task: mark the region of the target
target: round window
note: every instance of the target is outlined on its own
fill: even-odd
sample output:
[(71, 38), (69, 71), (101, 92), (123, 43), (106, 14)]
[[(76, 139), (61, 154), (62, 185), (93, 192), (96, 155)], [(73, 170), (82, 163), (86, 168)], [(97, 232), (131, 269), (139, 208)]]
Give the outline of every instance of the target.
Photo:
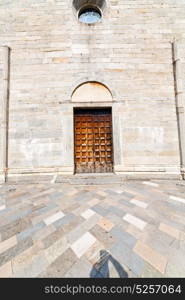
[(101, 18), (101, 13), (98, 9), (94, 8), (86, 8), (82, 9), (79, 13), (79, 21), (83, 23), (90, 24), (92, 24), (98, 22)]

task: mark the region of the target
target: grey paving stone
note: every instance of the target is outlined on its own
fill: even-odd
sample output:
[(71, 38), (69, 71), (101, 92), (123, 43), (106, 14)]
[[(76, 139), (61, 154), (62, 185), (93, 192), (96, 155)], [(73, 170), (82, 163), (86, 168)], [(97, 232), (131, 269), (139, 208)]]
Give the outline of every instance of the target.
[(133, 206), (135, 205), (131, 203), (126, 199), (123, 199), (119, 200), (119, 203), (127, 206), (131, 208), (135, 207)]
[(66, 215), (62, 218), (53, 223), (53, 225), (57, 228), (64, 226), (62, 225), (66, 225), (68, 224), (76, 218), (77, 217), (73, 214), (71, 213), (67, 215)]
[(41, 270), (45, 269), (47, 267), (48, 263), (45, 257), (41, 255), (37, 255), (39, 256), (33, 258), (33, 260), (31, 264), (29, 264), (23, 268), (18, 269), (14, 274), (15, 277), (24, 278), (32, 278), (36, 277), (40, 274)]
[(116, 215), (112, 213), (108, 213), (106, 216), (107, 219), (113, 223), (113, 224), (118, 225), (123, 222), (123, 221), (122, 217)]
[(86, 193), (81, 193), (73, 199), (75, 199), (75, 201), (82, 202), (87, 202), (92, 199), (92, 196), (90, 194)]
[(89, 278), (91, 273), (92, 267), (92, 265), (86, 259), (82, 258), (76, 262), (68, 272), (66, 272), (65, 277), (68, 278)]
[(111, 255), (118, 260), (119, 263), (127, 266), (132, 272), (138, 276), (141, 276), (144, 266), (144, 262), (138, 255), (131, 251), (130, 247), (126, 246), (128, 245), (122, 245), (124, 244), (120, 241), (116, 243), (110, 250)]
[(31, 220), (30, 219), (26, 217), (27, 218), (17, 220), (13, 222), (1, 227), (0, 229), (2, 240), (3, 240), (7, 239), (16, 234), (18, 234), (23, 231), (27, 229), (32, 226)]
[(37, 213), (38, 215), (43, 214), (56, 207), (58, 206), (53, 202), (49, 202), (46, 206), (38, 210), (37, 209)]
[(91, 209), (94, 210), (94, 211), (102, 216), (106, 216), (109, 212), (109, 210), (105, 208), (104, 208), (98, 204), (98, 205), (93, 206)]
[[(106, 189), (105, 192), (106, 193), (108, 194), (108, 198), (110, 194), (111, 195), (117, 197), (118, 197), (119, 194), (115, 191), (112, 189)], [(106, 197), (107, 197), (107, 196), (106, 195)]]
[(31, 227), (26, 230), (25, 230), (17, 235), (17, 240), (20, 241), (24, 239), (29, 237), (30, 235), (34, 235), (33, 234), (41, 229), (46, 226), (44, 222), (41, 222), (37, 224), (32, 227)]
[(13, 222), (26, 216), (32, 213), (31, 207), (30, 209), (27, 209), (22, 211), (16, 212), (12, 215), (9, 217), (8, 218), (9, 222)]
[(76, 216), (76, 217), (71, 219), (70, 222), (67, 223), (62, 225), (62, 227), (65, 233), (67, 234), (72, 231), (79, 226), (84, 222), (84, 219), (80, 216)]
[(123, 230), (123, 229), (117, 226), (116, 226), (112, 228), (110, 232), (115, 238), (117, 241), (121, 241), (123, 244), (123, 245), (125, 244), (130, 247), (133, 248), (137, 240), (136, 239), (136, 238), (131, 235)]
[(170, 249), (172, 249), (172, 244), (174, 240), (174, 238), (163, 232), (159, 232), (157, 229), (156, 231), (152, 232), (149, 233), (147, 242), (149, 246), (158, 252), (164, 255), (167, 255), (165, 254), (170, 253)]
[(107, 210), (111, 213), (117, 215), (115, 216), (123, 217), (123, 216), (126, 212), (125, 211), (114, 206), (110, 205), (111, 206), (107, 206)]
[(58, 240), (62, 238), (64, 235), (65, 234), (63, 228), (59, 228), (53, 232), (45, 237), (46, 238), (42, 239), (42, 242), (45, 249), (49, 247), (53, 244)]
[(50, 192), (49, 197), (51, 200), (55, 200), (62, 199), (63, 195), (64, 197), (63, 193), (57, 191), (52, 193), (51, 194)]
[(122, 197), (127, 199), (131, 199), (136, 196), (134, 195), (136, 194), (132, 194), (124, 191), (121, 195)]
[[(71, 204), (66, 208), (62, 210), (64, 214), (67, 214), (65, 215), (72, 213), (72, 212), (80, 207), (80, 204), (78, 203), (71, 203), (73, 204), (69, 203)], [(72, 199), (70, 196), (70, 203)], [(66, 198), (65, 199), (66, 201)]]
[(33, 242), (31, 238), (28, 238), (24, 240), (19, 242), (18, 244), (4, 252), (0, 254), (0, 266), (1, 266), (19, 254), (25, 250), (33, 245)]
[(68, 249), (51, 264), (46, 270), (46, 271), (40, 274), (39, 277), (47, 277), (51, 278), (64, 277), (65, 273), (68, 271), (77, 260), (77, 258), (73, 251), (70, 249)]
[(178, 202), (174, 200), (172, 200), (168, 199), (170, 200), (166, 200), (166, 207), (168, 207), (168, 209), (173, 209), (171, 210), (176, 211), (180, 213), (185, 212), (185, 205), (182, 203)]

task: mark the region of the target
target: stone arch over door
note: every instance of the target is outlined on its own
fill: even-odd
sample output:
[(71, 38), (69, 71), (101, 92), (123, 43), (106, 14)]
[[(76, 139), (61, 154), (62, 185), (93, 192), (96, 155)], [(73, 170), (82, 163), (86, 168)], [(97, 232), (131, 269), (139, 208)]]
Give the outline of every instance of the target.
[(74, 90), (72, 94), (71, 101), (74, 102), (91, 102), (95, 103), (100, 102), (112, 102), (113, 100), (112, 94), (110, 90), (104, 84), (94, 81), (88, 81), (90, 82), (86, 82), (79, 85)]

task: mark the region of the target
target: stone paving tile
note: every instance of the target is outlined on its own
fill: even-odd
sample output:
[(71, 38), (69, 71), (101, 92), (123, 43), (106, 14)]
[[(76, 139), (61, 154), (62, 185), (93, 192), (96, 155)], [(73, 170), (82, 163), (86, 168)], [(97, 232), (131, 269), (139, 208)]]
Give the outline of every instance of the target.
[(58, 278), (64, 277), (65, 274), (72, 266), (78, 259), (77, 257), (71, 249), (69, 248), (51, 264), (49, 266), (44, 272), (39, 275), (39, 277), (44, 278), (44, 277), (55, 278), (60, 277)]
[(4, 241), (0, 243), (0, 254), (11, 248), (17, 244), (17, 240), (16, 236), (12, 236), (11, 238), (7, 239)]
[(102, 216), (106, 216), (109, 212), (109, 209), (105, 208), (98, 204), (94, 206), (91, 208), (91, 209), (95, 211), (97, 213)]
[(79, 207), (72, 212), (76, 215), (77, 215), (77, 216), (82, 214), (82, 213), (88, 209), (89, 209), (89, 205), (87, 204), (88, 202), (85, 204), (81, 204), (83, 205), (77, 206)]
[(21, 241), (17, 244), (11, 248), (0, 254), (0, 266), (1, 266), (12, 259), (16, 256), (22, 252), (26, 249), (32, 246), (33, 244), (33, 242), (31, 238), (29, 238), (22, 241)]
[(1, 205), (0, 207), (0, 211), (5, 210), (6, 206), (5, 205)]
[(134, 251), (145, 260), (149, 263), (160, 272), (163, 274), (165, 273), (165, 270), (167, 262), (167, 258), (163, 256), (159, 253), (155, 251), (147, 245), (139, 241), (138, 241), (135, 247), (134, 246)]
[[(62, 220), (61, 220), (59, 228), (60, 227), (62, 226), (63, 229), (66, 234), (70, 233), (70, 232), (77, 230), (77, 232), (80, 227), (80, 223), (81, 225), (84, 220), (81, 216), (68, 215), (67, 217), (66, 215), (66, 220), (64, 216), (63, 220), (64, 219), (62, 223)], [(55, 225), (56, 228), (58, 228), (58, 224), (56, 224), (56, 223), (60, 223), (58, 222), (60, 221), (56, 222)], [(81, 229), (84, 230), (84, 229), (85, 228)], [(70, 223), (69, 221), (70, 218)]]
[(115, 213), (110, 213), (110, 212), (106, 215), (106, 219), (107, 219), (114, 224), (117, 225), (123, 222), (124, 222), (123, 218), (114, 214)]
[(114, 228), (114, 224), (107, 219), (103, 217), (102, 217), (97, 224), (101, 227), (106, 231), (110, 231), (112, 228), (113, 226)]
[(57, 229), (52, 225), (48, 226), (46, 226), (42, 228), (38, 231), (35, 232), (33, 236), (32, 234), (32, 240), (35, 242), (39, 240), (43, 240), (44, 239), (49, 235), (55, 231)]
[(174, 196), (170, 196), (169, 199), (172, 200), (185, 204), (185, 198), (181, 198)]
[(95, 225), (90, 231), (97, 239), (98, 240), (102, 243), (103, 243), (106, 249), (108, 249), (115, 243), (115, 239), (114, 238), (111, 234), (111, 233), (106, 231), (99, 226), (100, 225)]
[(44, 254), (47, 259), (47, 260), (49, 263), (49, 264), (53, 263), (56, 259), (66, 251), (69, 247), (70, 246), (65, 236), (64, 236), (58, 240), (49, 247), (48, 248), (44, 250)]
[(142, 278), (165, 278), (165, 274), (167, 273), (163, 274), (156, 269), (152, 267), (149, 263), (145, 262), (145, 265), (141, 275)]
[(69, 278), (79, 278), (77, 277), (83, 278), (87, 278), (91, 277), (92, 265), (84, 258), (82, 258), (76, 262), (66, 273), (64, 277)]
[(14, 277), (35, 277), (41, 272), (40, 270), (49, 264), (43, 254), (43, 248), (42, 244), (39, 240), (38, 242), (34, 244), (30, 247), (25, 250), (12, 259), (12, 268)]
[(123, 211), (120, 207), (120, 209), (115, 206), (114, 206), (111, 205), (106, 208), (108, 209), (110, 213), (117, 215), (115, 216), (123, 217), (124, 213), (125, 215), (125, 211)]
[(22, 231), (27, 229), (32, 226), (31, 220), (29, 218), (25, 218), (23, 219), (17, 220), (4, 226), (0, 227), (0, 229), (2, 240), (3, 240), (7, 239), (16, 234), (20, 233)]
[(46, 225), (42, 222), (39, 223), (34, 226), (23, 231), (18, 234), (17, 235), (17, 240), (19, 241), (29, 237), (30, 236), (31, 236), (36, 232), (43, 228)]
[(166, 269), (165, 276), (166, 277), (179, 278), (183, 278), (185, 277), (184, 273), (185, 275), (185, 268), (180, 265), (180, 267), (178, 263), (173, 263), (175, 264), (168, 262)]
[(74, 242), (78, 239), (85, 233), (91, 229), (97, 223), (101, 217), (97, 215), (93, 215), (92, 217), (85, 221), (81, 224), (79, 225), (73, 230), (67, 234), (67, 238), (69, 242), (70, 243), (72, 244)]
[(125, 265), (135, 274), (140, 277), (143, 271), (144, 267), (144, 260), (131, 250), (130, 246), (129, 248), (125, 243), (125, 245), (120, 241), (119, 240), (110, 250), (110, 252), (113, 257), (118, 260), (120, 264)]
[(94, 244), (96, 240), (94, 236), (88, 232), (87, 232), (83, 235), (76, 241), (71, 245), (71, 248), (78, 258), (79, 258)]
[(71, 213), (67, 214), (69, 215), (64, 215), (64, 216), (53, 223), (53, 224), (56, 228), (63, 227), (61, 226), (65, 227), (65, 225), (71, 224), (72, 221), (78, 218), (73, 214)]
[(65, 216), (63, 212), (61, 211), (60, 211), (56, 213), (55, 214), (48, 217), (49, 218), (44, 219), (44, 223), (47, 225), (49, 225), (55, 222), (60, 219), (61, 219)]
[[(181, 181), (162, 181), (152, 181), (155, 185), (144, 184), (140, 181), (130, 181), (117, 185), (112, 184), (99, 186), (59, 184), (33, 184), (1, 185), (0, 192), (0, 276), (9, 277), (65, 277), (123, 277), (185, 277), (184, 255), (185, 251), (185, 208), (184, 204), (185, 194), (185, 184)], [(60, 210), (64, 214), (59, 219), (56, 215)], [(43, 222), (51, 217), (51, 221), (47, 225)], [(86, 236), (89, 232), (90, 236), (89, 243)]]
[(42, 254), (34, 257), (32, 257), (32, 262), (30, 263), (28, 262), (24, 268), (18, 268), (18, 270), (14, 270), (14, 277), (18, 277), (23, 278), (21, 277), (28, 278), (33, 278), (38, 276), (42, 270), (46, 268), (48, 265), (48, 263), (45, 257)]
[(130, 201), (123, 199), (119, 200), (118, 202), (122, 205), (123, 209), (123, 210), (127, 211), (127, 207), (132, 209), (134, 207), (134, 203), (133, 205)]
[[(176, 249), (178, 249), (179, 245), (179, 241), (178, 241), (171, 236), (161, 231), (157, 230), (149, 233), (151, 234), (149, 235), (148, 236), (147, 241), (146, 241), (148, 245), (156, 251), (162, 254), (163, 255), (167, 255), (170, 253), (174, 253), (172, 252)], [(178, 243), (177, 245), (173, 243), (175, 242), (173, 241), (177, 241)]]
[(127, 214), (123, 217), (123, 221), (124, 220), (140, 229), (143, 230), (147, 223), (140, 219), (132, 215), (128, 214)]
[(11, 278), (13, 276), (11, 262), (7, 262), (7, 263), (0, 267), (0, 278)]
[(52, 245), (58, 240), (62, 238), (65, 234), (64, 230), (62, 229), (64, 228), (58, 228), (58, 229), (53, 231), (48, 235), (44, 238), (42, 238), (42, 243), (44, 248), (46, 249)]
[(44, 214), (44, 213), (49, 211), (53, 208), (56, 208), (57, 205), (53, 202), (49, 202), (49, 204), (48, 202), (46, 206), (42, 208), (37, 211), (37, 214)]
[(124, 231), (123, 230), (123, 229), (117, 226), (115, 226), (110, 232), (117, 241), (121, 241), (123, 244), (124, 246), (125, 244), (129, 247), (133, 248), (137, 240), (133, 236), (128, 233)]
[(81, 212), (81, 215), (82, 217), (86, 219), (88, 219), (96, 213), (90, 209), (85, 210), (82, 214)]
[(136, 205), (142, 208), (147, 208), (148, 204), (142, 201), (135, 199), (134, 199), (130, 201), (131, 203)]
[(177, 239), (181, 238), (180, 237), (180, 233), (182, 233), (178, 230), (166, 224), (162, 223), (160, 223), (159, 230), (160, 230)]
[(158, 184), (153, 182), (147, 181), (145, 181), (141, 183), (148, 185), (155, 187), (158, 187)]
[(100, 200), (96, 198), (93, 199), (89, 201), (88, 200), (88, 204), (90, 207), (94, 206), (100, 202)]
[(51, 210), (48, 210), (40, 215), (40, 214), (37, 213), (33, 215), (33, 214), (30, 216), (29, 216), (31, 219), (33, 225), (37, 225), (36, 224), (41, 222), (45, 219), (49, 217), (53, 214), (57, 213), (59, 209), (58, 207), (54, 207), (56, 208), (52, 208)]

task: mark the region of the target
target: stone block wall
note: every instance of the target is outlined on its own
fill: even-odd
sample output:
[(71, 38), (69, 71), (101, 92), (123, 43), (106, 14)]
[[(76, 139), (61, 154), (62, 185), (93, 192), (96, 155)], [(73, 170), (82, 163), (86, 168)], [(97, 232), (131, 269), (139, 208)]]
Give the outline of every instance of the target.
[[(114, 164), (116, 173), (130, 174), (134, 173), (151, 175), (156, 174), (173, 174), (179, 178), (180, 174), (180, 159), (178, 121), (176, 111), (177, 104), (174, 90), (175, 86), (172, 49), (172, 42), (185, 39), (185, 1), (171, 0), (117, 0), (107, 1), (107, 6), (103, 13), (102, 21), (91, 26), (78, 22), (70, 0), (43, 0), (9, 1), (0, 0), (0, 44), (7, 45), (11, 48), (10, 71), (9, 124), (8, 174), (39, 173), (73, 173), (74, 169), (73, 146), (73, 106), (94, 106), (93, 103), (72, 103), (71, 96), (74, 90), (78, 85), (88, 81), (95, 81), (105, 84), (113, 94), (112, 108), (113, 112), (114, 144)], [(111, 105), (103, 102), (102, 106)]]

